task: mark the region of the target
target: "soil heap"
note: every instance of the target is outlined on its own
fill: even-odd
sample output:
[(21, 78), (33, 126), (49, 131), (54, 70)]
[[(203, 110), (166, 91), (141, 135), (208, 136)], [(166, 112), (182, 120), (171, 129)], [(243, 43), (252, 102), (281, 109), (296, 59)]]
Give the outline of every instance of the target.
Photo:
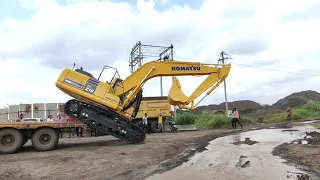
[(270, 107), (280, 109), (285, 109), (289, 106), (294, 107), (303, 105), (309, 101), (310, 100), (320, 100), (320, 93), (310, 90), (306, 90), (308, 91), (303, 91), (294, 93), (279, 100)]

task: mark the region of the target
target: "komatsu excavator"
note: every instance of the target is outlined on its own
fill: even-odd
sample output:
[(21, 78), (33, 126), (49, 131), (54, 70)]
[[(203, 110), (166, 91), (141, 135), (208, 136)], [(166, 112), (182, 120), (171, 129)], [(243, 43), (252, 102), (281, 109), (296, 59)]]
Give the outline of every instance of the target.
[[(138, 112), (142, 96), (142, 87), (151, 78), (162, 76), (192, 76), (209, 75), (195, 90), (188, 98), (182, 91), (180, 84), (177, 78), (175, 77), (172, 85), (169, 91), (168, 100), (171, 105), (177, 106), (181, 109), (188, 109), (193, 110), (195, 107), (195, 99), (207, 90), (206, 96), (210, 94), (228, 76), (231, 66), (230, 64), (223, 65), (221, 64), (202, 64), (198, 62), (164, 61), (159, 61), (155, 60), (144, 64), (124, 80), (120, 79), (118, 71), (114, 68), (109, 66), (105, 66), (97, 79), (92, 74), (81, 69), (74, 69), (65, 68), (61, 73), (56, 82), (56, 85), (60, 90), (74, 98), (65, 103), (65, 110), (66, 115), (73, 117), (90, 126), (92, 122), (99, 124), (96, 128), (120, 139), (124, 139), (131, 143), (139, 143), (145, 141), (145, 132), (135, 124), (131, 122)], [(108, 68), (112, 68), (116, 71), (110, 82), (104, 82), (99, 80), (103, 71)]]

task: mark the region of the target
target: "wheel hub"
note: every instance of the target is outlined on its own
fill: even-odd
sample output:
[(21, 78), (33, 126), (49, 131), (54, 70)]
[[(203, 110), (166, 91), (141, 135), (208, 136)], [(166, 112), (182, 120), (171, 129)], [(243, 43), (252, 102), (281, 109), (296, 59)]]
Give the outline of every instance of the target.
[(15, 138), (11, 135), (8, 134), (4, 135), (1, 139), (1, 145), (6, 146), (10, 146), (15, 142)]
[(50, 143), (51, 139), (51, 136), (48, 134), (42, 134), (39, 138), (39, 142), (42, 144), (46, 144)]
[(73, 113), (78, 111), (78, 104), (76, 103), (72, 103), (71, 105), (70, 103), (69, 109), (72, 113), (73, 111)]

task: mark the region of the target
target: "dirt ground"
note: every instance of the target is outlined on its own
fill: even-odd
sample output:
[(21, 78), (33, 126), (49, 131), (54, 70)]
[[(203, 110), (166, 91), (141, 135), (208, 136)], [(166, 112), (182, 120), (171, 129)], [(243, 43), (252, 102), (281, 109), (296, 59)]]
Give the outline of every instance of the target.
[[(64, 138), (60, 139), (57, 149), (46, 152), (38, 152), (33, 148), (29, 141), (18, 153), (7, 155), (0, 155), (0, 180), (18, 179), (25, 180), (31, 180), (44, 179), (53, 180), (57, 179), (98, 180), (106, 180), (110, 179), (114, 180), (123, 179), (143, 179), (156, 173), (164, 172), (172, 169), (187, 161), (195, 153), (203, 151), (210, 141), (216, 138), (237, 133), (238, 132), (250, 131), (253, 126), (245, 126), (244, 130), (237, 130), (227, 129), (204, 131), (195, 131), (172, 133), (152, 134), (147, 136), (144, 144), (134, 145), (119, 140), (111, 136), (72, 138)], [(319, 143), (308, 146), (296, 144), (282, 145), (278, 147), (280, 153), (278, 154), (293, 163), (306, 164), (306, 170), (310, 168), (319, 173), (320, 151)], [(253, 129), (276, 128), (283, 128), (284, 124), (270, 124), (261, 126)]]
[[(36, 152), (29, 142), (23, 147), (21, 151), (15, 154), (5, 155), (0, 155), (0, 178), (5, 180), (14, 179), (32, 180), (41, 179), (92, 179), (96, 180), (119, 179), (141, 179), (153, 173), (164, 171), (179, 165), (185, 161), (197, 151), (205, 150), (204, 148), (210, 140), (233, 131), (229, 129), (223, 130), (201, 131), (154, 134), (148, 135), (144, 144), (136, 145), (128, 144), (124, 141), (121, 141), (111, 136), (91, 137), (86, 137), (64, 138), (60, 139), (57, 149), (46, 152)], [(176, 158), (175, 160), (165, 161), (189, 148), (185, 155)], [(158, 166), (154, 172), (150, 171), (147, 173), (146, 169), (151, 169), (154, 165)]]
[[(315, 174), (320, 177), (320, 133), (315, 131), (313, 132), (306, 132), (306, 136), (305, 137), (301, 139), (297, 139), (289, 143), (285, 143), (275, 148), (274, 153), (274, 154), (279, 156), (287, 160), (287, 163), (293, 165), (299, 165), (299, 168), (305, 171)], [(307, 177), (302, 177), (299, 179), (303, 180), (307, 180), (309, 178)], [(316, 127), (320, 124), (318, 123), (314, 125)]]

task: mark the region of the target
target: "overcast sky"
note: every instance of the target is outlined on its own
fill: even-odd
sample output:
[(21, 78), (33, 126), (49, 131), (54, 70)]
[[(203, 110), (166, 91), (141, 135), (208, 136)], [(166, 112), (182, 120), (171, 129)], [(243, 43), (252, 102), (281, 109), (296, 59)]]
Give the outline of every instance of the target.
[[(216, 63), (222, 50), (233, 58), (227, 61), (233, 65), (227, 81), (228, 100), (253, 100), (263, 104), (271, 104), (283, 97), (297, 91), (310, 90), (319, 91), (320, 85), (320, 35), (320, 1), (316, 0), (303, 1), (299, 0), (227, 0), (223, 1), (203, 0), (137, 0), (113, 0), (109, 1), (99, 0), (9, 0), (0, 2), (0, 79), (2, 83), (0, 90), (0, 107), (6, 104), (46, 102), (64, 102), (71, 98), (60, 91), (55, 86), (55, 81), (64, 67), (72, 67), (74, 62), (90, 72), (97, 77), (101, 69), (105, 65), (116, 67), (123, 79), (130, 74), (128, 60), (131, 49), (136, 42), (140, 41), (144, 44), (167, 46), (174, 45), (174, 59), (181, 61), (198, 61), (206, 63)], [(160, 96), (160, 81), (158, 77), (147, 82), (144, 87), (144, 96)], [(185, 94), (190, 95), (200, 82), (198, 77), (184, 77), (179, 79)], [(207, 98), (200, 105), (220, 103), (224, 101), (223, 84)], [(164, 96), (168, 93), (171, 83), (171, 78), (167, 76), (164, 80)], [(103, 81), (112, 79), (105, 75)], [(154, 59), (148, 58), (145, 62)]]

